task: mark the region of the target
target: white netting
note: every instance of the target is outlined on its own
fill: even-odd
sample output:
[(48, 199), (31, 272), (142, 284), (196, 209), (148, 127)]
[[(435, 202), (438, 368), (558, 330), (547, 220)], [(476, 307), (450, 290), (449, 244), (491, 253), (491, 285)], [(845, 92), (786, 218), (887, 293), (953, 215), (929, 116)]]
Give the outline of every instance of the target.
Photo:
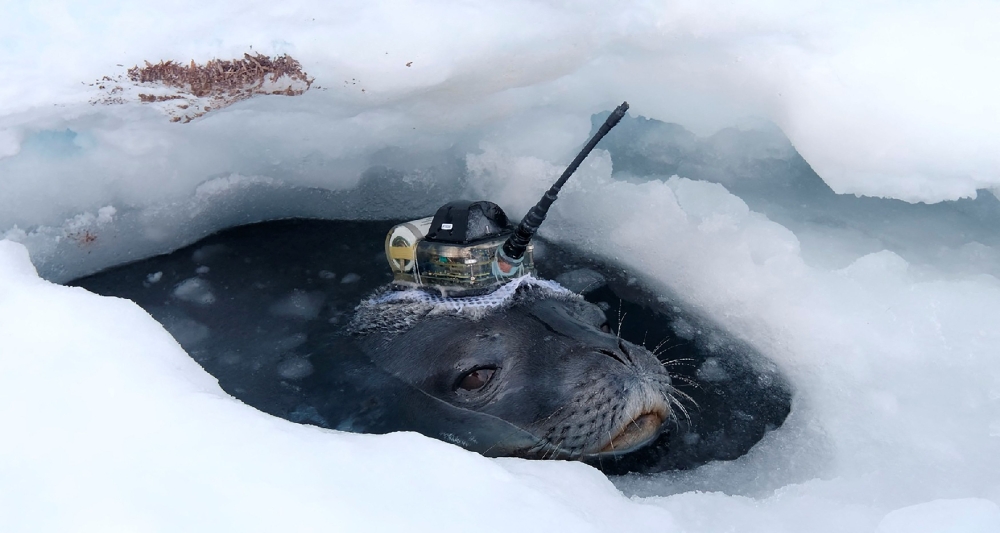
[(579, 295), (563, 287), (554, 281), (541, 279), (528, 275), (513, 280), (489, 293), (481, 295), (460, 297), (446, 297), (415, 288), (403, 290), (383, 290), (361, 302), (348, 329), (355, 333), (368, 333), (375, 331), (402, 332), (416, 324), (420, 319), (430, 316), (445, 315), (478, 320), (517, 301), (542, 297), (566, 299), (583, 299)]

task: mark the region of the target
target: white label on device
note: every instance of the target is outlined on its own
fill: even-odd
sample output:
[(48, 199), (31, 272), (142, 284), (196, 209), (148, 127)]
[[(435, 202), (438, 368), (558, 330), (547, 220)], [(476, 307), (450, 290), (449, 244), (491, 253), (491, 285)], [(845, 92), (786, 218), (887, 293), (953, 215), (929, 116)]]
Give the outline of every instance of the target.
[(452, 230), (453, 226), (453, 224), (449, 223), (443, 223), (441, 227), (442, 230)]

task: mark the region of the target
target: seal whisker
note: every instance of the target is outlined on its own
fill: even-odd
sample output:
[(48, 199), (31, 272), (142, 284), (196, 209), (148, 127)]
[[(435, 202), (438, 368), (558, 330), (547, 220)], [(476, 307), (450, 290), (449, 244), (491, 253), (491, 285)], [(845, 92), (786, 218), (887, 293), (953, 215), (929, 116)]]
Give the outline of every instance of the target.
[(569, 406), (569, 404), (564, 404), (555, 410), (548, 416), (535, 422), (537, 424), (544, 423), (549, 421), (558, 414)]
[(540, 460), (546, 460), (551, 450), (551, 446), (547, 446), (542, 452), (542, 454), (540, 458)]
[(692, 397), (685, 393), (671, 386), (670, 391), (671, 396), (677, 396), (691, 403), (694, 408), (700, 411), (700, 406)]
[[(618, 323), (616, 333), (617, 338), (621, 341), (621, 329), (623, 324), (624, 318), (622, 311), (622, 301), (619, 297), (619, 305), (617, 310), (618, 316)], [(627, 313), (624, 314), (627, 315)]]
[(559, 439), (561, 440), (557, 443), (553, 444), (551, 458), (555, 457), (556, 453), (562, 451), (562, 443), (563, 443), (565, 439)]
[(542, 460), (548, 459), (556, 454), (559, 448), (559, 444), (555, 444), (553, 440), (547, 436), (545, 439), (548, 445), (548, 446), (545, 452), (542, 456)]
[(701, 384), (685, 376), (680, 375), (676, 374), (670, 374), (670, 377), (673, 379), (679, 380), (695, 388), (701, 388)]
[[(553, 437), (558, 426), (554, 426), (546, 432), (544, 437), (542, 439), (551, 446), (556, 446), (556, 449), (548, 449), (543, 455), (542, 459), (545, 459), (548, 455), (550, 451), (554, 454), (561, 451), (561, 446), (565, 439), (561, 439), (558, 444), (554, 444)], [(542, 424), (549, 421), (569, 406), (569, 403), (558, 408), (546, 417), (535, 422), (535, 424)]]
[(700, 408), (695, 400), (689, 395), (670, 385), (670, 392), (679, 396), (688, 401), (697, 408)]
[(663, 339), (655, 346), (651, 352), (655, 356), (656, 356), (658, 351), (664, 344), (668, 342), (671, 338), (668, 336)]
[[(690, 423), (691, 422), (691, 418), (689, 413), (679, 401), (670, 394), (666, 392), (662, 393), (668, 404), (676, 406), (683, 414), (685, 419)], [(671, 417), (675, 422), (679, 424), (679, 420), (675, 411), (671, 408)]]
[(548, 440), (543, 438), (539, 442), (536, 446), (531, 449), (532, 454), (526, 458), (532, 459), (539, 460), (544, 460), (546, 454), (547, 454), (550, 447)]
[[(670, 378), (666, 376), (653, 375), (649, 377), (664, 386), (664, 390), (659, 391), (670, 406), (675, 406), (689, 422), (691, 419), (690, 414), (687, 408), (682, 404), (681, 399), (690, 403), (694, 409), (700, 410), (699, 404), (689, 395), (675, 387), (669, 380)], [(677, 416), (673, 409), (671, 409), (671, 418), (677, 421)]]
[(578, 294), (584, 295), (591, 290), (591, 288), (598, 286), (605, 282), (598, 280), (594, 280), (587, 284), (583, 289), (578, 292)]
[(678, 359), (674, 359), (660, 362), (663, 367), (676, 366), (690, 366), (692, 367), (697, 366), (692, 362), (696, 360), (692, 358), (682, 358)]
[[(528, 454), (536, 458), (544, 458), (544, 456), (548, 451), (552, 444), (546, 439), (542, 438), (533, 446), (528, 450)], [(540, 452), (543, 455), (539, 456)]]
[(678, 347), (682, 346), (684, 344), (683, 342), (679, 342), (679, 343), (672, 345), (662, 349), (661, 351), (654, 352), (654, 356), (658, 356)]

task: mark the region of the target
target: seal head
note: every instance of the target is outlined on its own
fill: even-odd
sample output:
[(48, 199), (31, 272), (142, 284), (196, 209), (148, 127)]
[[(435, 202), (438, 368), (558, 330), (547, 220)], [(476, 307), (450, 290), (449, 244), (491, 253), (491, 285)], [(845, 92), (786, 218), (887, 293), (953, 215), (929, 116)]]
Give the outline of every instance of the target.
[(516, 279), (487, 296), (449, 299), (417, 290), (380, 292), (360, 305), (351, 326), (362, 347), (376, 365), (423, 392), (453, 406), (500, 419), (535, 438), (533, 445), (517, 450), (504, 450), (506, 455), (553, 458), (587, 458), (626, 453), (645, 445), (660, 434), (676, 402), (670, 378), (654, 354), (611, 333), (603, 310), (553, 282), (527, 277)]

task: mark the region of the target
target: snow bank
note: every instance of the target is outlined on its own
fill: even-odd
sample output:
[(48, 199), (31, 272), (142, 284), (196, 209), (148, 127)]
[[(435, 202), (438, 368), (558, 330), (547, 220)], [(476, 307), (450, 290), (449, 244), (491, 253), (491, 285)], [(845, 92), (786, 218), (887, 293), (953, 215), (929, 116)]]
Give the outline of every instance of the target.
[[(1000, 365), (994, 356), (1000, 317), (1000, 283), (993, 276), (914, 275), (906, 261), (889, 251), (866, 255), (844, 269), (829, 271), (805, 264), (793, 233), (753, 211), (719, 185), (682, 179), (636, 184), (612, 180), (607, 152), (598, 151), (568, 186), (544, 230), (548, 237), (599, 251), (651, 285), (677, 295), (768, 355), (789, 377), (796, 391), (791, 418), (742, 459), (682, 473), (616, 479), (619, 489), (645, 498), (627, 501), (598, 473), (582, 465), (485, 459), (415, 435), (366, 436), (336, 433), (275, 420), (229, 399), (156, 323), (132, 304), (50, 284), (36, 277), (21, 246), (5, 241), (0, 249), (0, 338), (4, 339), (0, 422), (16, 437), (1, 444), (10, 506), (4, 513), (25, 529), (58, 529), (67, 523), (126, 527), (209, 528), (224, 524), (283, 525), (305, 529), (334, 520), (346, 527), (458, 529), (482, 517), (482, 506), (495, 503), (508, 510), (478, 527), (560, 530), (572, 527), (643, 529), (700, 531), (893, 531), (919, 523), (929, 532), (992, 526), (999, 516)], [(469, 158), (470, 184), (520, 210), (562, 169), (558, 165), (492, 152)], [(57, 503), (66, 511), (47, 523), (37, 517)], [(538, 167), (539, 175), (514, 172), (526, 166)]]
[[(133, 304), (43, 282), (26, 259), (25, 245), (42, 279), (59, 281), (180, 246), (225, 226), (287, 216), (375, 218), (424, 215), (446, 198), (490, 198), (518, 217), (534, 202), (585, 138), (592, 113), (628, 99), (637, 113), (683, 124), (704, 135), (753, 115), (772, 120), (835, 191), (934, 202), (968, 196), (1000, 183), (1000, 107), (992, 92), (997, 84), (996, 2), (773, 3), (752, 6), (706, 3), (382, 2), (217, 4), (181, 1), (148, 6), (119, 2), (5, 4), (0, 31), (0, 227), (0, 331), (0, 524), (4, 530), (347, 529), (486, 530), (897, 531), (993, 530), (1000, 514), (1000, 337), (1000, 284), (990, 268), (944, 268), (959, 261), (994, 263), (999, 250), (964, 238), (985, 231), (973, 217), (954, 219), (954, 246), (931, 250), (915, 231), (905, 245), (926, 250), (919, 265), (841, 228), (809, 220), (849, 266), (834, 268), (804, 261), (798, 235), (753, 210), (721, 185), (678, 178), (641, 183), (613, 180), (608, 153), (597, 150), (566, 188), (542, 233), (611, 258), (650, 285), (675, 296), (758, 348), (786, 373), (796, 392), (791, 418), (743, 459), (683, 473), (614, 480), (630, 499), (585, 465), (485, 459), (415, 435), (363, 436), (324, 431), (269, 418), (227, 397), (155, 322)], [(126, 68), (144, 61), (237, 58), (248, 52), (293, 55), (316, 81), (304, 95), (255, 97), (182, 124), (140, 101), (102, 105)]]
[[(201, 211), (221, 187), (265, 188), (264, 183), (337, 191), (355, 188), (366, 171), (396, 169), (405, 183), (452, 183), (462, 178), (459, 162), (485, 142), (515, 154), (564, 160), (582, 138), (592, 112), (629, 100), (638, 114), (683, 124), (702, 135), (756, 116), (776, 122), (825, 181), (839, 192), (888, 196), (917, 202), (969, 197), (1000, 182), (1000, 103), (990, 92), (998, 83), (1000, 44), (991, 25), (1000, 7), (986, 0), (943, 3), (845, 3), (785, 2), (748, 6), (694, 2), (664, 4), (587, 2), (562, 5), (542, 2), (340, 2), (336, 9), (308, 1), (227, 4), (182, 0), (149, 6), (120, 2), (11, 4), (0, 24), (0, 69), (6, 76), (0, 91), (0, 233), (28, 243), (44, 278), (65, 279), (108, 265), (84, 254), (49, 266), (50, 255), (72, 254), (72, 239), (93, 245), (97, 232), (81, 232), (78, 217), (111, 205), (123, 216), (134, 214), (144, 231), (133, 238), (119, 235), (138, 256), (172, 249), (246, 217), (251, 199), (217, 203), (195, 223), (176, 211)], [(257, 53), (293, 55), (315, 81), (303, 96), (260, 96), (214, 112), (187, 124), (174, 123), (159, 103), (142, 103), (124, 75), (130, 66), (163, 60), (206, 62)], [(395, 182), (367, 201), (337, 208), (303, 207), (299, 198), (282, 210), (275, 201), (266, 215), (403, 216), (418, 209), (401, 209), (398, 202), (377, 202), (388, 191), (410, 189)], [(240, 205), (227, 215), (219, 212), (224, 203)]]
[[(678, 495), (655, 500), (674, 512), (680, 523), (695, 530), (724, 531), (739, 523), (739, 531), (872, 531), (891, 509), (940, 499), (978, 497), (1000, 502), (1000, 366), (994, 352), (1000, 341), (1000, 281), (991, 275), (955, 275), (914, 268), (889, 250), (865, 255), (843, 269), (829, 270), (805, 264), (795, 234), (755, 212), (719, 185), (680, 178), (637, 184), (611, 180), (608, 156), (597, 151), (563, 192), (543, 234), (599, 253), (666, 293), (676, 294), (730, 331), (753, 344), (780, 366), (795, 388), (792, 414), (781, 429), (767, 436), (747, 457), (728, 463), (710, 464), (694, 472), (660, 476), (631, 476), (616, 481), (625, 492), (649, 496)], [(542, 192), (548, 180), (518, 172), (529, 162), (494, 153), (470, 158), (470, 168), (482, 174), (486, 194), (516, 204), (524, 188)], [(755, 497), (749, 500), (687, 490), (719, 491)], [(562, 168), (552, 164), (543, 175), (556, 176)]]
[(4, 531), (312, 531), (316, 530), (371, 531), (552, 531), (566, 529), (584, 531), (674, 529), (670, 513), (652, 506), (631, 504), (598, 472), (577, 463), (554, 463), (541, 468), (526, 468), (519, 459), (497, 462), (415, 434), (376, 436), (348, 434), (291, 423), (260, 413), (226, 395), (157, 323), (133, 303), (52, 284), (37, 278), (23, 246), (0, 240), (0, 424), (5, 438), (0, 439), (0, 525)]
[[(339, 2), (336, 9), (309, 0), (230, 4), (181, 0), (149, 6), (119, 1), (7, 5), (0, 26), (0, 69), (6, 76), (0, 91), (0, 229), (60, 226), (65, 219), (107, 205), (147, 205), (150, 198), (174, 199), (187, 195), (199, 182), (235, 172), (335, 190), (352, 186), (380, 148), (402, 145), (423, 153), (475, 145), (482, 138), (517, 146), (527, 154), (559, 158), (579, 140), (573, 134), (595, 109), (610, 108), (626, 98), (640, 114), (683, 124), (704, 135), (751, 115), (775, 121), (817, 171), (838, 192), (891, 196), (912, 201), (936, 201), (973, 195), (1000, 182), (1000, 102), (992, 94), (998, 83), (1000, 47), (992, 22), (1000, 16), (1000, 5), (984, 0), (940, 3), (786, 2), (735, 6), (729, 3), (485, 2)], [(127, 68), (148, 61), (241, 58), (244, 53), (292, 54), (315, 80), (314, 88), (301, 97), (263, 96), (219, 111), (191, 124), (174, 124), (154, 105), (140, 104), (134, 95), (123, 104), (100, 104)], [(48, 197), (49, 201), (27, 209), (15, 199)]]

